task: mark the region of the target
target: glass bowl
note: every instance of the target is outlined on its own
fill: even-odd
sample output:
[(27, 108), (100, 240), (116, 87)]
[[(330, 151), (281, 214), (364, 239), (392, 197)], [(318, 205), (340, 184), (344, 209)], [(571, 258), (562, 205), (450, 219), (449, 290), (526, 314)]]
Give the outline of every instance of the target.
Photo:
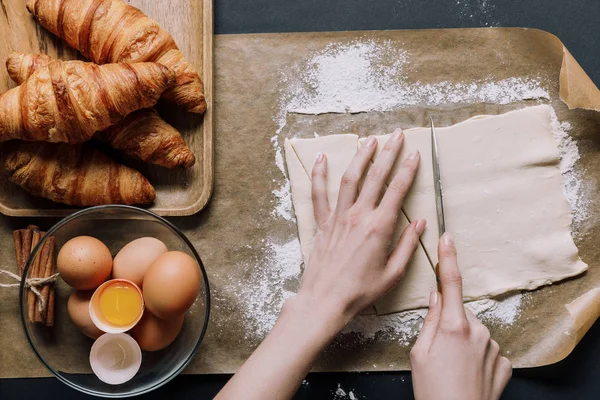
[(28, 318), (27, 289), (22, 281), (20, 289), (21, 320), (29, 343), (40, 360), (58, 379), (71, 387), (87, 394), (105, 397), (129, 397), (149, 392), (165, 384), (181, 372), (195, 356), (206, 332), (209, 316), (210, 300), (208, 279), (202, 262), (194, 247), (182, 232), (167, 220), (149, 211), (130, 206), (110, 205), (89, 208), (75, 213), (53, 226), (33, 250), (25, 268), (24, 275), (30, 278), (30, 268), (48, 237), (54, 236), (56, 242), (54, 254), (55, 260), (58, 252), (64, 243), (74, 237), (84, 235), (96, 237), (107, 245), (113, 256), (126, 244), (135, 239), (146, 236), (154, 237), (164, 242), (170, 250), (184, 251), (196, 260), (201, 271), (202, 285), (194, 304), (187, 312), (182, 330), (174, 342), (164, 349), (156, 352), (143, 352), (141, 368), (134, 378), (125, 383), (113, 386), (100, 381), (92, 372), (89, 362), (89, 355), (93, 340), (83, 335), (71, 321), (67, 313), (67, 300), (73, 290), (59, 276), (55, 285), (55, 322), (52, 328), (39, 323), (30, 323)]

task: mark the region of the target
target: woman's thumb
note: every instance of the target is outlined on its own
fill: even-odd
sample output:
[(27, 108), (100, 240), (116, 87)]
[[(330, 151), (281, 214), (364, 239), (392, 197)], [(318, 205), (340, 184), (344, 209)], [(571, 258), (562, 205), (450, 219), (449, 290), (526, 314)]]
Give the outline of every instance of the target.
[(430, 295), (429, 305), (429, 309), (420, 332), (417, 342), (425, 343), (429, 347), (433, 340), (437, 331), (438, 325), (440, 320), (442, 307), (441, 297), (440, 293), (436, 291), (432, 291)]

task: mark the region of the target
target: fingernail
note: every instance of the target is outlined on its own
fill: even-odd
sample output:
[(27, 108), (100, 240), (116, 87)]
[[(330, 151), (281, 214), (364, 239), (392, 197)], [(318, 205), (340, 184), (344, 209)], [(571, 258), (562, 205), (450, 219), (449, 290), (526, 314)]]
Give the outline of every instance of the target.
[(450, 246), (454, 245), (454, 241), (452, 236), (449, 232), (445, 232), (442, 237), (442, 240), (445, 246)]
[(427, 221), (424, 219), (422, 219), (418, 221), (415, 227), (416, 232), (420, 235), (422, 234), (427, 224)]
[(367, 138), (367, 139), (363, 144), (364, 147), (369, 147), (373, 146), (376, 142), (377, 141), (375, 137), (373, 136), (371, 136)]
[(317, 154), (316, 163), (320, 163), (322, 162), (324, 158), (324, 154), (321, 152), (320, 152)]
[(393, 133), (391, 137), (392, 140), (399, 140), (403, 137), (403, 133), (402, 129), (396, 129)]
[(412, 152), (408, 155), (407, 159), (410, 160), (415, 160), (419, 157), (420, 153), (418, 150), (413, 152)]
[(431, 308), (432, 308), (436, 306), (438, 302), (438, 299), (439, 295), (437, 291), (433, 291), (430, 293), (429, 306)]

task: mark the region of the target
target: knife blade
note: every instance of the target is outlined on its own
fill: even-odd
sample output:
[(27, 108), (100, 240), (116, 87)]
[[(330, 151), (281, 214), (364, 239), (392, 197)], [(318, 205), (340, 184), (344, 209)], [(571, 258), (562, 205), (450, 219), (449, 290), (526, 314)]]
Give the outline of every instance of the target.
[[(445, 221), (443, 199), (443, 191), (439, 164), (438, 151), (438, 146), (433, 119), (434, 118), (430, 117), (431, 131), (432, 162), (433, 168), (433, 176), (436, 208), (437, 214), (438, 232), (440, 237), (446, 232)], [(436, 278), (437, 289), (441, 294), (441, 287), (439, 277), (439, 263), (435, 265), (434, 270)]]
[(440, 238), (445, 232), (445, 223), (443, 199), (443, 190), (442, 186), (438, 155), (438, 146), (433, 119), (430, 117), (431, 129), (432, 160), (433, 166), (433, 173), (435, 197), (437, 215), (438, 229)]

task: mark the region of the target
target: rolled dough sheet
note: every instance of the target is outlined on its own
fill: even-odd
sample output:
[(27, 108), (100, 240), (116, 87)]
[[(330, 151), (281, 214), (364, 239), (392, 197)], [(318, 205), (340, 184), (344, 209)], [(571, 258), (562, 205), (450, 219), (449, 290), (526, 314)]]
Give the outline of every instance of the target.
[[(326, 136), (318, 139), (298, 139), (286, 140), (285, 144), (286, 160), (292, 188), (292, 197), (297, 220), (302, 252), (306, 264), (308, 261), (316, 228), (313, 211), (311, 192), (311, 172), (318, 153), (321, 152), (327, 155), (328, 169), (327, 182), (329, 203), (332, 208), (336, 205), (342, 176), (357, 150), (359, 136), (350, 134)], [(406, 309), (410, 309), (422, 307), (422, 293), (428, 293), (435, 288), (435, 277), (430, 263), (422, 246), (419, 245), (404, 278), (395, 289), (391, 291), (375, 305), (376, 311), (380, 313), (394, 312), (394, 309), (389, 309), (389, 304), (402, 304)], [(400, 235), (409, 223), (404, 213), (400, 213), (395, 236), (392, 244), (397, 243)]]
[[(570, 233), (571, 218), (570, 207), (564, 192), (564, 184), (559, 168), (559, 151), (553, 135), (550, 106), (543, 105), (523, 109), (496, 116), (475, 117), (451, 127), (437, 128), (447, 230), (454, 234), (463, 280), (465, 301), (487, 298), (514, 290), (530, 290), (580, 274), (588, 268), (581, 260)], [(400, 159), (415, 148), (420, 150), (422, 159), (414, 184), (403, 206), (403, 211), (407, 218), (400, 218), (396, 236), (413, 219), (426, 218), (429, 222), (421, 240), (424, 247), (417, 252), (402, 283), (375, 305), (379, 314), (402, 311), (427, 306), (429, 293), (435, 284), (431, 265), (436, 263), (438, 236), (432, 174), (430, 128), (418, 128), (406, 131), (405, 145)], [(327, 154), (329, 162), (330, 191), (339, 186), (341, 177), (356, 149), (349, 146), (337, 146), (334, 142), (350, 135), (334, 135), (313, 139), (291, 139), (286, 144), (286, 156), (299, 232), (305, 261), (309, 255), (315, 228), (311, 204), (309, 216), (305, 203), (310, 201), (310, 180), (306, 172), (311, 170), (319, 150)], [(379, 136), (376, 158), (389, 136)], [(303, 165), (304, 177), (292, 166)], [(303, 149), (300, 153), (292, 152), (298, 144)], [(320, 144), (327, 140), (327, 148)]]

